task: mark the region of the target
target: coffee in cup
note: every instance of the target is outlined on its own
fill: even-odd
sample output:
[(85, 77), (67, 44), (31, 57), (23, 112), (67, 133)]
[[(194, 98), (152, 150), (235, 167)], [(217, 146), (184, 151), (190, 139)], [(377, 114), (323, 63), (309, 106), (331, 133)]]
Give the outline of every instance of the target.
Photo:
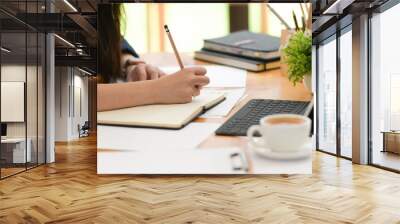
[[(303, 148), (304, 144), (308, 143), (309, 139), (309, 135), (311, 127), (311, 121), (308, 117), (300, 115), (290, 114), (276, 114), (267, 116), (261, 119), (260, 125), (255, 125), (249, 128), (247, 135), (250, 141), (254, 146), (259, 147), (268, 148), (273, 151), (280, 152), (294, 152), (299, 150)], [(254, 135), (257, 132), (261, 134), (261, 138), (255, 138)]]
[(277, 118), (272, 118), (265, 120), (266, 123), (274, 125), (279, 125), (288, 124), (286, 125), (295, 124), (301, 124), (305, 122), (304, 119), (297, 118), (293, 117), (275, 117)]

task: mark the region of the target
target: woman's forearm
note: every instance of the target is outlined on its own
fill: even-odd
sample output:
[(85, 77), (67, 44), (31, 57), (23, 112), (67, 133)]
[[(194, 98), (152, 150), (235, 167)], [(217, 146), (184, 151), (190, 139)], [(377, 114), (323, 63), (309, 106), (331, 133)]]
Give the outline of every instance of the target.
[(209, 83), (209, 79), (205, 76), (206, 70), (200, 67), (193, 67), (183, 69), (173, 74), (167, 75), (155, 80), (151, 80), (131, 82), (107, 84), (97, 84), (97, 99), (98, 111), (110, 110), (152, 104), (168, 104), (187, 103), (192, 101), (192, 97), (200, 94), (201, 87), (206, 85)]
[(150, 91), (156, 88), (157, 83), (153, 79), (148, 81), (143, 81), (122, 83), (104, 84), (97, 84), (97, 110), (101, 111), (117, 109), (141, 105), (154, 104), (158, 102), (158, 96), (156, 95), (157, 91)]

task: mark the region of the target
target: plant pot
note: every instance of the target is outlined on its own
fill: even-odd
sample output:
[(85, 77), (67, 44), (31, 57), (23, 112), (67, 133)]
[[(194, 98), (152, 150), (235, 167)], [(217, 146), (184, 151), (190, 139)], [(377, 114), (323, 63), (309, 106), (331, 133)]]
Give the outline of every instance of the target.
[(305, 76), (304, 74), (303, 83), (307, 89), (311, 92), (312, 92), (312, 83), (311, 74), (306, 74)]

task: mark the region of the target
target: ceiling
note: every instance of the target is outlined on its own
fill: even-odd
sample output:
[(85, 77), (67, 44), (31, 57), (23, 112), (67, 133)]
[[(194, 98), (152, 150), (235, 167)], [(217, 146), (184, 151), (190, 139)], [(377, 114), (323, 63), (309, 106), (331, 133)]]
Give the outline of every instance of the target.
[(44, 49), (44, 32), (49, 32), (56, 33), (55, 43), (56, 65), (71, 66), (82, 66), (94, 71), (96, 70), (96, 36), (97, 0), (48, 0), (46, 5), (46, 1), (30, 0), (1, 0), (0, 7), (1, 45), (12, 52), (1, 51), (2, 61), (12, 63), (28, 63), (37, 61), (37, 57), (44, 54), (37, 54)]
[(384, 4), (390, 0), (312, 0), (313, 16), (312, 32), (313, 36), (313, 43), (315, 44), (331, 36), (338, 30), (342, 29), (352, 23), (352, 19), (360, 15), (369, 11), (373, 11)]

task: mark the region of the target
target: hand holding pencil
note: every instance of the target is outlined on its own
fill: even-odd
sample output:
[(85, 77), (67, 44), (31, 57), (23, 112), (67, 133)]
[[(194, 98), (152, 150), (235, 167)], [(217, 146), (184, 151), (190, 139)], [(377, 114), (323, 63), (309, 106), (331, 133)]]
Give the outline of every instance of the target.
[[(168, 37), (174, 52), (176, 58), (180, 67), (181, 71), (184, 69), (184, 66), (178, 51), (177, 49), (174, 41), (170, 31), (167, 25), (164, 25), (164, 28)], [(200, 91), (201, 87), (202, 89), (203, 84), (201, 85), (195, 85), (194, 87)], [(205, 71), (203, 75), (202, 73), (203, 77), (206, 73), (206, 71), (205, 69), (200, 67), (201, 69)], [(208, 85), (209, 80), (208, 79), (206, 85), (207, 83)], [(207, 77), (205, 78), (209, 79)], [(196, 94), (197, 95), (200, 93)], [(196, 73), (195, 74), (196, 76)]]
[[(182, 96), (188, 96), (190, 93), (190, 96), (199, 96), (201, 88), (209, 83), (209, 77), (205, 76), (206, 72), (207, 72), (205, 68), (201, 67), (196, 67), (184, 68), (184, 66), (176, 46), (170, 31), (167, 25), (164, 25), (164, 28), (173, 49), (176, 58), (178, 63), (181, 70), (175, 73), (164, 78), (165, 79), (171, 79), (170, 83), (175, 83), (176, 88), (183, 90), (181, 91), (177, 91), (181, 94), (171, 98), (174, 99), (184, 99), (184, 102), (190, 102), (191, 98), (185, 98)], [(172, 100), (168, 102), (170, 103), (175, 102)], [(186, 86), (191, 88), (182, 88)], [(182, 87), (177, 86), (182, 85)], [(168, 86), (165, 87), (168, 88)]]

